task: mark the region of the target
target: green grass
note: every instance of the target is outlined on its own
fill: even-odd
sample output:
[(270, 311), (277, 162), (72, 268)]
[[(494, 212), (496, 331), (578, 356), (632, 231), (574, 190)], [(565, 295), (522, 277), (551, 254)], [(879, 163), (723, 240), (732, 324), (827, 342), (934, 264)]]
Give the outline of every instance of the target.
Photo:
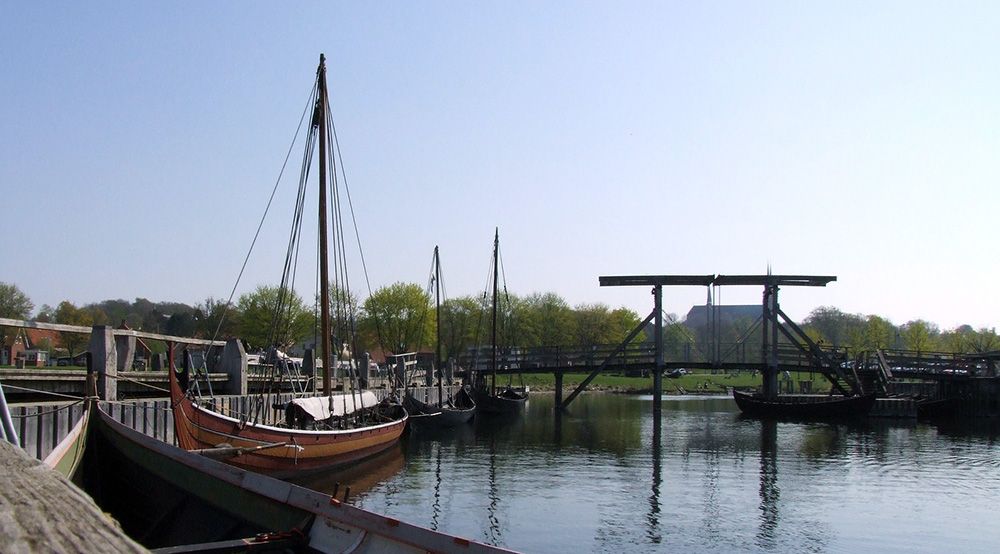
[[(687, 374), (675, 379), (663, 377), (663, 391), (668, 394), (704, 393), (709, 394), (726, 394), (730, 388), (749, 389), (761, 386), (761, 378), (759, 374), (755, 376), (748, 372), (744, 372), (738, 375), (715, 374), (709, 373)], [(597, 390), (632, 393), (650, 392), (652, 388), (652, 378), (628, 377), (620, 375), (604, 374), (597, 376), (589, 385), (589, 390)], [(523, 376), (523, 382), (534, 390), (550, 391), (555, 389), (555, 377), (551, 374), (530, 374)], [(586, 374), (564, 374), (563, 389), (573, 389), (586, 378)], [(820, 393), (829, 391), (829, 383), (817, 373), (812, 380), (812, 391)], [(795, 392), (800, 391), (797, 381), (810, 381), (808, 374), (791, 374)], [(520, 384), (519, 378), (515, 375), (512, 380), (515, 385)], [(498, 377), (498, 382), (506, 383), (506, 377)], [(783, 392), (785, 386), (783, 378), (779, 378)]]

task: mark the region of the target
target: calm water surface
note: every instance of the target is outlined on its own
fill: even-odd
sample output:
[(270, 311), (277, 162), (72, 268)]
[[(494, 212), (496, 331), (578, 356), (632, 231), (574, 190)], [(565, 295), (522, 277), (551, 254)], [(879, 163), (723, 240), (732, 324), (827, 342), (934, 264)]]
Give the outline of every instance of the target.
[(561, 418), (554, 417), (552, 395), (534, 394), (524, 415), (509, 419), (483, 419), (450, 433), (413, 433), (397, 448), (350, 471), (311, 484), (314, 488), (330, 490), (335, 481), (352, 487), (352, 504), (435, 529), (526, 552), (643, 552), (666, 551), (721, 552), (999, 552), (1000, 530), (994, 517), (1000, 504), (1000, 456), (996, 428), (954, 429), (933, 425), (879, 421), (853, 425), (816, 423), (780, 423), (743, 419), (731, 398), (666, 398), (660, 432), (654, 432), (651, 398), (594, 393), (581, 395)]

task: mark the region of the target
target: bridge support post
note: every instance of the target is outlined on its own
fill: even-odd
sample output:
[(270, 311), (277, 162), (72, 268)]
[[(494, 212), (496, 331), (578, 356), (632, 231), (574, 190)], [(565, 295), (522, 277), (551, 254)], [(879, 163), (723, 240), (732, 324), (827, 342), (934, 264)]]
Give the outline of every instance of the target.
[(100, 400), (117, 400), (117, 381), (118, 371), (117, 346), (113, 328), (108, 326), (93, 326), (89, 346), (92, 364), (90, 370), (97, 373), (97, 392)]
[(563, 391), (562, 389), (563, 385), (563, 372), (554, 372), (555, 382), (555, 404), (557, 411), (562, 409)]
[(655, 285), (653, 289), (654, 300), (655, 358), (653, 381), (653, 405), (654, 419), (658, 421), (660, 418), (662, 406), (662, 390), (663, 368), (664, 363), (663, 356), (663, 328), (662, 305), (662, 285)]
[(136, 336), (119, 335), (114, 338), (116, 347), (117, 365), (117, 371), (128, 371), (132, 370), (132, 364), (135, 356), (136, 346)]
[(763, 305), (762, 326), (764, 367), (762, 373), (762, 393), (765, 398), (772, 399), (778, 397), (778, 328), (780, 324), (777, 318), (777, 285), (765, 285), (763, 297)]
[[(241, 395), (248, 395), (248, 358), (242, 343), (237, 339), (228, 339), (222, 353), (222, 358), (219, 364), (219, 371), (227, 374), (228, 380), (224, 391), (226, 394)], [(310, 361), (315, 365), (314, 357)]]

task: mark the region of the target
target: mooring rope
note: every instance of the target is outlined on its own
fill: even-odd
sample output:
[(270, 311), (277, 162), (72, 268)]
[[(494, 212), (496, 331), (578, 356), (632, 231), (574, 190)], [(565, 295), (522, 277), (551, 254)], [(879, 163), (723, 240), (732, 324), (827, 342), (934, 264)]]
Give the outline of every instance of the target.
[(128, 381), (145, 387), (169, 394), (170, 392), (169, 390), (161, 387), (142, 382), (138, 380), (127, 377), (114, 375), (108, 375), (110, 378), (123, 381)]
[(10, 415), (14, 419), (23, 419), (31, 417), (40, 417), (55, 413), (72, 408), (72, 407), (85, 401), (87, 399), (82, 399), (65, 405), (48, 411), (19, 415)]
[(73, 400), (80, 401), (85, 400), (85, 397), (74, 396), (58, 393), (23, 387), (16, 386), (4, 383), (6, 384), (1, 385), (5, 388), (14, 389), (29, 392), (58, 397), (71, 399)]

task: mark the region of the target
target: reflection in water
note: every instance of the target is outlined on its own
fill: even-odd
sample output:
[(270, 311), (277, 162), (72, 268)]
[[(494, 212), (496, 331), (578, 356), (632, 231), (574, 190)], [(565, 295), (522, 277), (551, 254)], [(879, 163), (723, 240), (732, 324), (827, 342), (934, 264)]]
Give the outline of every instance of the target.
[[(405, 466), (400, 471), (398, 457), (382, 482), (366, 493), (352, 493), (354, 504), (427, 527), (526, 552), (798, 552), (913, 551), (915, 536), (924, 551), (954, 550), (992, 552), (1000, 541), (1000, 529), (980, 524), (994, 513), (1000, 482), (1000, 449), (994, 431), (963, 433), (920, 423), (872, 422), (862, 425), (763, 421), (740, 418), (732, 399), (666, 399), (661, 425), (654, 425), (650, 401), (621, 395), (585, 393), (568, 412), (554, 418), (552, 396), (533, 395), (524, 417), (483, 419), (447, 434), (412, 433), (404, 442)], [(358, 479), (340, 475), (329, 478), (363, 491)], [(960, 512), (962, 517), (935, 517)]]
[(561, 447), (563, 438), (562, 436), (563, 420), (563, 414), (564, 410), (557, 408), (554, 411), (554, 423), (553, 442), (556, 447)]
[(331, 494), (338, 489), (338, 496), (343, 497), (347, 486), (351, 491), (351, 498), (356, 498), (364, 495), (374, 488), (398, 474), (404, 469), (405, 463), (403, 448), (401, 444), (397, 443), (385, 451), (354, 465), (348, 466), (341, 470), (328, 473), (321, 473), (296, 479), (295, 483), (320, 492)]
[(499, 493), (497, 485), (496, 464), (496, 438), (492, 436), (489, 445), (489, 453), (488, 510), (489, 530), (485, 535), (487, 543), (493, 545), (500, 545), (502, 541), (502, 537), (501, 526), (496, 514), (499, 502)]
[(431, 530), (438, 530), (438, 522), (441, 510), (440, 499), (441, 501), (441, 444), (437, 442), (436, 447), (435, 481), (432, 507)]
[(780, 495), (778, 480), (776, 459), (777, 447), (777, 422), (772, 420), (761, 420), (760, 473), (760, 505), (759, 528), (757, 536), (757, 545), (768, 550), (774, 547), (776, 530), (778, 526), (778, 502)]
[(653, 417), (653, 431), (651, 447), (652, 463), (652, 481), (651, 494), (649, 498), (649, 512), (647, 516), (647, 530), (646, 535), (650, 542), (658, 545), (662, 539), (660, 527), (660, 487), (662, 482), (661, 467), (661, 430), (662, 426), (661, 419)]

